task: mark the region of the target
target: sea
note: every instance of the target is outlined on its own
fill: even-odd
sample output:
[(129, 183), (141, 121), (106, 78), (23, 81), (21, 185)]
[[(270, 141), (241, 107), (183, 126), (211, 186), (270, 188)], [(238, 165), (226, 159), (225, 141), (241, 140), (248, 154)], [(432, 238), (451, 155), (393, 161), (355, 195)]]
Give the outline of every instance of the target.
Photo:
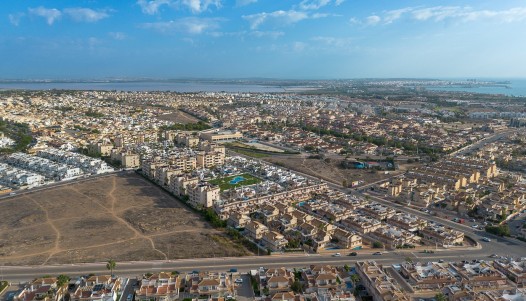
[(140, 82), (6, 82), (0, 82), (0, 90), (11, 90), (15, 89), (28, 90), (49, 90), (53, 89), (62, 90), (95, 90), (110, 91), (114, 90), (119, 91), (164, 91), (190, 93), (193, 92), (227, 92), (234, 93), (238, 92), (243, 93), (261, 93), (286, 92), (285, 87), (250, 84), (195, 82), (168, 82), (142, 81)]
[(489, 86), (471, 87), (455, 86), (437, 87), (429, 86), (425, 88), (433, 91), (440, 91), (463, 92), (477, 93), (490, 94), (502, 94), (508, 96), (522, 97), (526, 97), (526, 79), (480, 79), (484, 81), (490, 81), (499, 82), (506, 81), (510, 83), (503, 86)]

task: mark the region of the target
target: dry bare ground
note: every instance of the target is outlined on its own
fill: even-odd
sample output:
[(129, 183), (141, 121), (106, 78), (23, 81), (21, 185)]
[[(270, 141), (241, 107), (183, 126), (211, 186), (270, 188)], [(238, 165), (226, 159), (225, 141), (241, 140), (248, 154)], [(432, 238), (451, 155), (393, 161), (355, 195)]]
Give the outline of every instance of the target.
[(344, 178), (349, 183), (361, 180), (366, 183), (370, 183), (389, 178), (394, 175), (399, 174), (406, 170), (406, 166), (402, 166), (399, 170), (386, 174), (381, 171), (368, 170), (350, 169), (345, 169), (340, 167), (340, 163), (341, 159), (330, 158), (330, 160), (326, 161), (322, 159), (309, 159), (301, 155), (293, 156), (280, 156), (275, 156), (264, 158), (263, 160), (282, 166), (286, 168), (304, 173), (313, 176), (321, 178), (327, 181), (342, 185)]
[(161, 120), (170, 121), (183, 124), (194, 123), (196, 123), (200, 120), (186, 113), (179, 110), (176, 110), (175, 112), (168, 114), (158, 116), (157, 118)]
[(112, 258), (117, 261), (174, 259), (181, 258), (232, 256), (240, 256), (248, 254), (247, 250), (231, 242), (222, 231), (214, 229), (198, 215), (193, 212), (167, 193), (136, 174), (127, 174), (95, 179), (10, 198), (0, 201), (0, 260), (0, 264), (13, 265), (71, 263), (104, 261)]

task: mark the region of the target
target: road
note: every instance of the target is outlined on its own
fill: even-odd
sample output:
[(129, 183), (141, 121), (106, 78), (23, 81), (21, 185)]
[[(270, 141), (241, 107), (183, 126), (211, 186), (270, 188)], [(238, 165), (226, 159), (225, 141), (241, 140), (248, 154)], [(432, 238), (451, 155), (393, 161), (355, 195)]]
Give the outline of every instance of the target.
[[(487, 259), (493, 252), (486, 248), (481, 249), (463, 250), (437, 250), (432, 254), (408, 250), (403, 250), (385, 253), (381, 255), (372, 255), (372, 252), (359, 252), (358, 256), (350, 256), (334, 257), (330, 255), (304, 255), (257, 256), (224, 258), (190, 259), (170, 261), (126, 262), (117, 262), (116, 275), (134, 278), (148, 272), (170, 271), (189, 272), (196, 270), (219, 271), (226, 271), (236, 267), (241, 274), (260, 267), (273, 268), (281, 267), (294, 268), (299, 268), (308, 266), (312, 264), (351, 265), (358, 260), (374, 260), (383, 264), (403, 263), (409, 257), (414, 262), (438, 261), (440, 259), (455, 261), (462, 259), (468, 260), (479, 259)], [(108, 274), (105, 263), (90, 263), (87, 264), (10, 267), (6, 266), (2, 268), (3, 278), (10, 281), (19, 282), (27, 281), (39, 276), (66, 274), (70, 276), (78, 276), (90, 274)], [(516, 257), (524, 256), (524, 247), (510, 249), (507, 253)]]
[(89, 181), (100, 178), (109, 177), (115, 175), (122, 175), (128, 173), (133, 173), (133, 170), (115, 170), (117, 171), (102, 174), (94, 175), (90, 175), (86, 177), (82, 177), (71, 180), (57, 182), (44, 185), (29, 189), (21, 190), (16, 190), (12, 192), (16, 193), (14, 195), (8, 194), (0, 196), (0, 200), (18, 196), (36, 192), (50, 189), (84, 182)]
[(450, 154), (450, 156), (462, 156), (475, 150), (477, 150), (486, 145), (490, 143), (492, 143), (500, 139), (513, 133), (518, 131), (518, 129), (508, 129), (501, 132), (496, 133), (488, 137), (482, 139), (472, 144), (458, 150)]
[[(431, 220), (440, 224), (443, 224), (456, 230), (463, 232), (480, 243), (484, 252), (481, 254), (497, 254), (501, 255), (524, 256), (526, 253), (526, 243), (513, 238), (499, 237), (481, 230), (474, 229), (470, 226), (457, 223), (450, 220), (430, 215), (409, 207), (394, 203), (374, 195), (366, 193), (363, 194), (368, 196), (373, 200), (388, 206), (394, 207), (398, 210), (406, 212), (417, 216), (426, 220)], [(491, 239), (491, 242), (485, 242), (481, 241), (482, 237), (487, 237)], [(474, 254), (470, 250), (469, 254)]]

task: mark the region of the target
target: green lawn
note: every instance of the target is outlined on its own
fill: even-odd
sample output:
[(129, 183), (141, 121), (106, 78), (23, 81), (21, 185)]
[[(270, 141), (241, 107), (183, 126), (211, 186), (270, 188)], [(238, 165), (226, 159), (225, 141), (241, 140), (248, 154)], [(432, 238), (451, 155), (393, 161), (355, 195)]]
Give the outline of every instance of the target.
[(255, 158), (263, 158), (271, 156), (269, 155), (271, 154), (262, 153), (249, 150), (246, 150), (234, 149), (234, 152), (236, 152), (240, 154)]
[[(214, 184), (219, 186), (221, 191), (227, 190), (231, 188), (244, 186), (256, 184), (260, 182), (261, 182), (261, 180), (249, 174), (244, 173), (240, 175), (232, 176), (210, 180), (209, 183)], [(231, 184), (230, 181), (237, 177), (242, 177), (245, 179), (235, 184)]]

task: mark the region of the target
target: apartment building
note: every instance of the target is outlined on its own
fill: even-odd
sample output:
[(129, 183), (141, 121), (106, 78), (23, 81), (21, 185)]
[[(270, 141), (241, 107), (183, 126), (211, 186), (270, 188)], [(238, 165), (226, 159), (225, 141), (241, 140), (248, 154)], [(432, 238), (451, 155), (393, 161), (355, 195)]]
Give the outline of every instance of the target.
[(463, 282), (468, 283), (471, 288), (475, 291), (480, 291), (512, 288), (514, 286), (503, 273), (499, 271), (490, 264), (479, 260), (480, 261), (466, 263), (462, 262), (451, 263), (449, 266), (461, 277)]
[(415, 235), (415, 234), (397, 227), (384, 225), (373, 231), (368, 233), (368, 237), (374, 241), (378, 241), (382, 243), (386, 248), (392, 249), (396, 249), (397, 247), (401, 247), (405, 245), (413, 245), (419, 241), (419, 237)]
[(137, 154), (133, 153), (130, 151), (121, 151), (114, 149), (111, 151), (110, 158), (113, 160), (118, 161), (123, 168), (139, 168), (141, 163), (140, 160), (140, 156)]
[(278, 232), (274, 231), (269, 231), (264, 233), (263, 232), (262, 238), (261, 240), (264, 246), (274, 252), (280, 251), (282, 250), (287, 246), (288, 242), (282, 234)]
[(336, 241), (336, 245), (341, 248), (344, 249), (354, 249), (358, 248), (362, 246), (362, 237), (356, 233), (355, 232), (351, 232), (338, 228), (336, 228), (332, 234), (332, 239)]
[(199, 178), (186, 175), (178, 175), (176, 174), (171, 176), (170, 182), (169, 189), (174, 195), (179, 196), (188, 195), (188, 187), (192, 185), (197, 185), (199, 182)]
[(197, 153), (196, 162), (198, 167), (210, 168), (223, 165), (225, 161), (225, 154), (221, 152), (209, 152), (201, 151)]
[(179, 296), (181, 284), (181, 278), (177, 275), (173, 275), (167, 272), (161, 272), (152, 274), (148, 277), (144, 277), (140, 282), (140, 286), (135, 292), (135, 300), (142, 301), (168, 301), (177, 300)]
[(384, 271), (383, 266), (373, 261), (358, 261), (356, 264), (356, 269), (357, 273), (360, 277), (362, 283), (373, 298), (373, 301), (388, 301), (392, 300), (403, 301), (411, 301), (410, 296), (404, 293), (393, 278)]
[(522, 258), (516, 259), (511, 258), (507, 259), (495, 260), (492, 265), (499, 271), (505, 275), (520, 287), (526, 287), (526, 258)]
[(354, 215), (342, 221), (342, 225), (343, 225), (348, 229), (356, 231), (361, 234), (366, 234), (372, 232), (381, 227), (382, 227), (382, 223), (378, 220), (368, 216), (364, 215)]
[(439, 291), (448, 286), (460, 283), (460, 277), (453, 272), (449, 270), (447, 264), (443, 264), (431, 262), (426, 263), (401, 263), (399, 272), (402, 275), (415, 291)]
[(444, 226), (440, 226), (434, 223), (429, 223), (427, 226), (419, 231), (421, 238), (422, 243), (433, 246), (438, 246), (445, 247), (457, 245), (462, 245), (464, 238), (464, 233)]
[(114, 278), (109, 275), (95, 275), (91, 276), (85, 280), (81, 280), (80, 284), (76, 286), (74, 291), (70, 293), (70, 297), (72, 301), (117, 301), (117, 298), (121, 290), (122, 283), (122, 279), (118, 277)]
[[(175, 137), (175, 140), (178, 145), (181, 145), (190, 148), (195, 148), (198, 146), (199, 142), (199, 138), (189, 134), (178, 133)], [(174, 139), (169, 139), (172, 140)]]
[(264, 234), (265, 233), (269, 232), (269, 230), (266, 226), (261, 223), (257, 221), (252, 220), (246, 225), (245, 230), (246, 235), (250, 238), (255, 241), (258, 241), (262, 239)]
[(415, 232), (422, 229), (426, 227), (427, 221), (420, 218), (414, 215), (409, 214), (401, 212), (394, 215), (388, 218), (387, 219), (387, 223), (406, 230), (411, 232)]
[(242, 133), (235, 131), (209, 131), (207, 132), (201, 132), (200, 134), (200, 138), (204, 140), (208, 140), (210, 142), (224, 141), (228, 141), (237, 140), (243, 137)]
[(234, 291), (234, 287), (232, 281), (227, 273), (207, 272), (195, 272), (187, 275), (185, 281), (188, 293), (189, 293), (197, 297), (206, 296), (207, 299), (212, 299), (223, 298), (230, 295), (233, 295)]
[(100, 143), (91, 143), (89, 144), (87, 149), (89, 154), (99, 155), (105, 157), (110, 156), (111, 154), (112, 149), (114, 148), (112, 144), (98, 142)]
[(187, 186), (187, 193), (189, 197), (189, 204), (195, 208), (211, 208), (214, 204), (214, 202), (219, 201), (220, 197), (220, 187), (210, 184), (206, 182), (201, 182), (196, 184), (191, 184)]
[(167, 161), (167, 163), (173, 166), (178, 169), (180, 169), (184, 171), (190, 171), (196, 169), (198, 165), (197, 164), (197, 158), (194, 156), (185, 155), (181, 155), (179, 156), (170, 156)]

